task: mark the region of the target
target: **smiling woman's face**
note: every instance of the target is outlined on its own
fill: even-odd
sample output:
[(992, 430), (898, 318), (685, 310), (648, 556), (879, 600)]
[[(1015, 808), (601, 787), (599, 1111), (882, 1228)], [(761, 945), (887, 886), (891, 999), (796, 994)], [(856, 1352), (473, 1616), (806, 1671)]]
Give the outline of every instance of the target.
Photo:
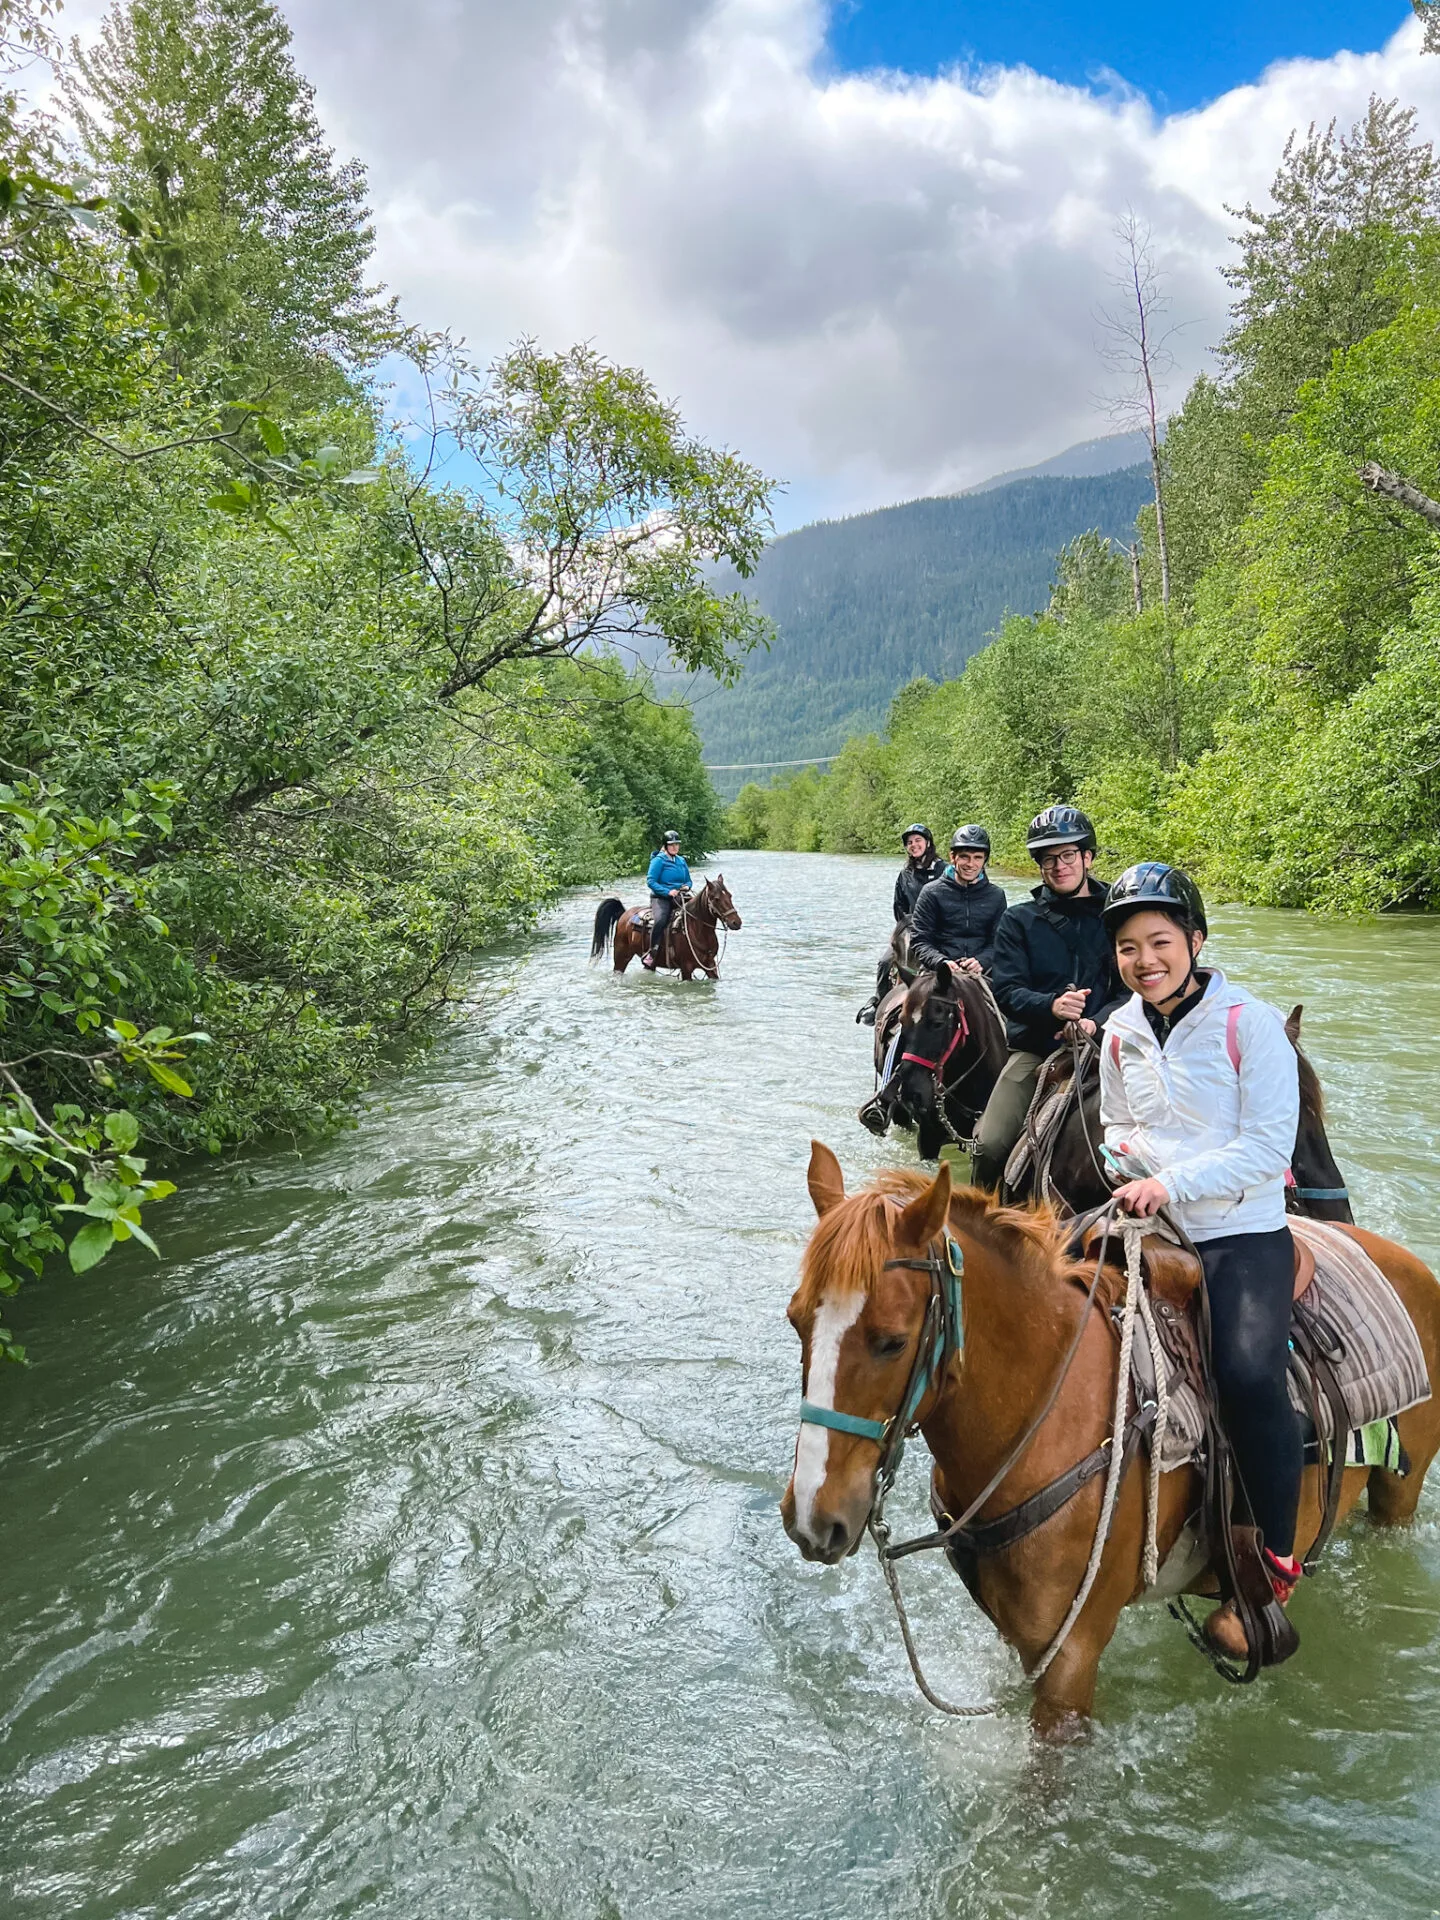
[(1204, 937), (1197, 931), (1188, 934), (1168, 915), (1151, 909), (1133, 914), (1122, 923), (1116, 939), (1116, 962), (1124, 984), (1151, 1004), (1160, 1005), (1180, 992), (1186, 982), (1192, 959), (1198, 955)]

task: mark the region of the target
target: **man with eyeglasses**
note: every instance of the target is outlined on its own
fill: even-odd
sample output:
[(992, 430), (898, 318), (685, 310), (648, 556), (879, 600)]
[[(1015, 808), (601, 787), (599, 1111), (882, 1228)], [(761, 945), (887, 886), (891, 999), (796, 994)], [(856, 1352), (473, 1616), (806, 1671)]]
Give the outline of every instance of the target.
[(990, 983), (1007, 1022), (1008, 1059), (978, 1125), (975, 1165), (976, 1184), (998, 1190), (1008, 1157), (1022, 1131), (1041, 1065), (1061, 1043), (1064, 1026), (1072, 1020), (1093, 1036), (1098, 1020), (1121, 991), (1102, 915), (1108, 888), (1091, 874), (1097, 842), (1088, 816), (1069, 805), (1054, 805), (1035, 817), (1027, 833), (1027, 848), (1040, 868), (1041, 882), (1030, 898), (1008, 908), (996, 931)]

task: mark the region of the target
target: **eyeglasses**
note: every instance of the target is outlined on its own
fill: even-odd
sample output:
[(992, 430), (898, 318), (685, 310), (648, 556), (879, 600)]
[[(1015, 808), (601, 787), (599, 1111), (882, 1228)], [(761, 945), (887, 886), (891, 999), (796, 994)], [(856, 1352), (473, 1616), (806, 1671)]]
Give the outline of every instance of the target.
[(1084, 856), (1079, 848), (1070, 847), (1043, 854), (1038, 863), (1041, 872), (1071, 867), (1082, 862)]

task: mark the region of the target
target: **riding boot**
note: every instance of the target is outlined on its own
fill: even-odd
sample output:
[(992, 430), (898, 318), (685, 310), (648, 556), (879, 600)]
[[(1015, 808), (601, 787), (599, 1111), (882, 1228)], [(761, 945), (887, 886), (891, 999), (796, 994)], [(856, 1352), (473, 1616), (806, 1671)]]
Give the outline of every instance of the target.
[[(1213, 1611), (1203, 1624), (1204, 1635), (1218, 1651), (1237, 1663), (1245, 1663), (1249, 1654), (1249, 1645), (1235, 1602), (1231, 1599)], [(1300, 1563), (1292, 1556), (1287, 1564), (1265, 1547), (1263, 1561), (1277, 1602), (1282, 1608), (1287, 1606), (1302, 1573)]]

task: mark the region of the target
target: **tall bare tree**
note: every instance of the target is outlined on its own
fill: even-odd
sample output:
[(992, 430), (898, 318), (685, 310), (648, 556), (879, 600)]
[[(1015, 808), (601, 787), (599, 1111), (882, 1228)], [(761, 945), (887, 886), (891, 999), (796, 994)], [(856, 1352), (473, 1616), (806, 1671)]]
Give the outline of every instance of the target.
[(1101, 328), (1100, 354), (1111, 370), (1112, 380), (1104, 402), (1116, 425), (1145, 432), (1152, 475), (1162, 607), (1168, 610), (1171, 598), (1169, 556), (1165, 522), (1164, 489), (1160, 446), (1164, 418), (1161, 408), (1161, 389), (1176, 365), (1169, 344), (1178, 328), (1166, 324), (1170, 303), (1155, 263), (1150, 227), (1129, 210), (1115, 227), (1118, 248), (1117, 269), (1111, 280), (1120, 297), (1115, 306), (1100, 309), (1097, 317)]

